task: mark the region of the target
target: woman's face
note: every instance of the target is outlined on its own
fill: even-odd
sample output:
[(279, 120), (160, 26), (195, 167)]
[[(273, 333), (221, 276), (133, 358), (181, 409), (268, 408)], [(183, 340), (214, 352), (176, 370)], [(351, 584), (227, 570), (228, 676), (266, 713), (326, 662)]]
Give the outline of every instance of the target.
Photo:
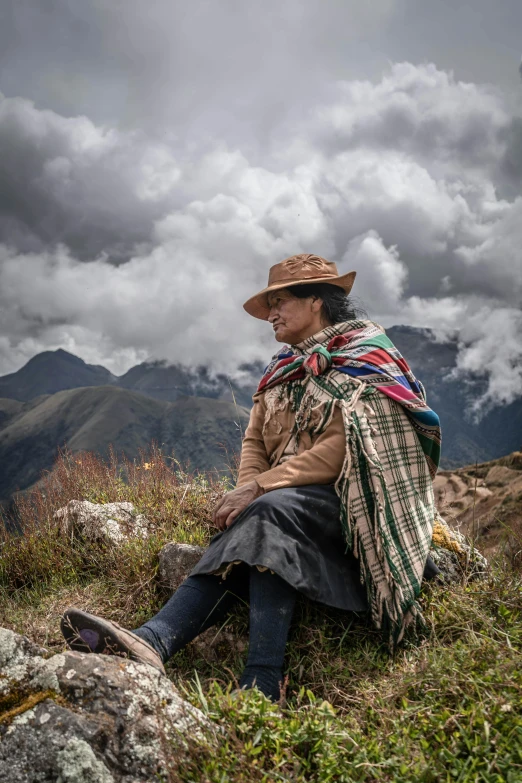
[(322, 321), (321, 314), (322, 300), (316, 297), (298, 298), (285, 289), (268, 293), (268, 303), (270, 310), (268, 321), (272, 324), (276, 341), (285, 343), (296, 344), (319, 331), (325, 326)]

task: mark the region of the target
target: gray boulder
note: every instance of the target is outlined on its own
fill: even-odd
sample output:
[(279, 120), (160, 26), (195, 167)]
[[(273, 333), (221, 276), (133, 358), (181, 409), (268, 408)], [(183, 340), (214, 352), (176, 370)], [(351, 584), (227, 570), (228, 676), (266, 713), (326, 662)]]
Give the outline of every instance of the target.
[(176, 590), (199, 561), (206, 548), (199, 546), (172, 542), (165, 545), (161, 550), (159, 554), (159, 563), (160, 577), (163, 583), (171, 589)]
[(45, 659), (44, 651), (10, 630), (0, 628), (0, 783), (42, 783), (135, 783), (167, 778), (171, 759), (184, 751), (187, 735), (193, 742), (214, 743), (217, 733), (201, 712), (182, 699), (174, 685), (152, 667), (113, 656), (85, 654), (68, 651)]
[(72, 500), (64, 507), (54, 513), (54, 518), (59, 522), (62, 533), (68, 536), (78, 535), (89, 540), (105, 539), (118, 544), (130, 537), (147, 537), (149, 528), (149, 522), (145, 517), (137, 512), (133, 504), (129, 502), (123, 502), (103, 504), (97, 504), (86, 501)]

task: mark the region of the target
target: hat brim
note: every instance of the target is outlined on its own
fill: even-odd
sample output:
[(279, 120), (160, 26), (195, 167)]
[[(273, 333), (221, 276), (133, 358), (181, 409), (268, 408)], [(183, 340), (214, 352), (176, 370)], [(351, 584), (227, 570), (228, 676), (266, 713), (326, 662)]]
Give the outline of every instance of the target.
[(267, 287), (246, 301), (243, 306), (246, 312), (255, 317), (264, 320), (268, 320), (270, 310), (268, 306), (268, 295), (270, 292), (299, 285), (306, 285), (318, 283), (333, 285), (342, 288), (347, 295), (351, 290), (357, 273), (354, 271), (343, 275), (334, 277), (305, 279), (304, 280), (279, 282)]

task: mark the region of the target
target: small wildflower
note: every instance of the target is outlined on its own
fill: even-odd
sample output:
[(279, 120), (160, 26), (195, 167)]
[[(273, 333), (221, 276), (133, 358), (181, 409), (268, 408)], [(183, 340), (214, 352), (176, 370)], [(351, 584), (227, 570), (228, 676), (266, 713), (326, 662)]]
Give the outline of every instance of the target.
[(153, 463), (149, 463), (148, 462), (144, 463), (143, 467), (145, 470), (149, 470), (153, 467)]

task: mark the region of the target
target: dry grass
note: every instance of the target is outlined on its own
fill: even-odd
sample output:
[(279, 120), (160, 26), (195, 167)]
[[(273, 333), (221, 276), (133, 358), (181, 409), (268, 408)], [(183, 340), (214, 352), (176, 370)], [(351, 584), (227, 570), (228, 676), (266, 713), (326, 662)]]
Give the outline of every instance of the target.
[[(408, 783), (519, 783), (522, 779), (522, 582), (517, 559), (501, 552), (489, 581), (425, 589), (421, 599), (428, 628), (422, 638), (408, 640), (391, 658), (377, 633), (364, 620), (302, 600), (298, 605), (288, 649), (288, 707), (281, 712), (255, 692), (234, 700), (229, 693), (244, 664), (245, 650), (223, 644), (212, 657), (195, 644), (174, 658), (167, 672), (191, 701), (226, 728), (226, 738), (218, 751), (207, 754), (198, 745), (181, 766), (173, 766), (171, 781), (287, 781), (319, 783), (381, 781)], [(17, 500), (15, 521), (23, 536), (2, 535), (0, 565), (0, 625), (9, 626), (52, 650), (63, 649), (58, 620), (65, 606), (73, 604), (136, 627), (160, 607), (168, 595), (158, 578), (158, 552), (168, 540), (205, 544), (213, 532), (210, 519), (214, 503), (226, 488), (226, 482), (213, 477), (188, 475), (175, 463), (165, 461), (157, 448), (133, 464), (112, 457), (107, 463), (94, 456), (62, 454), (54, 470), (31, 492)], [(150, 522), (150, 537), (131, 539), (120, 547), (102, 541), (86, 542), (79, 536), (64, 539), (52, 514), (73, 499), (96, 502), (131, 501)], [(246, 633), (247, 617), (245, 608), (231, 618), (230, 625), (237, 635)]]
[(4, 519), (8, 526), (13, 525), (27, 533), (40, 528), (47, 523), (51, 525), (54, 512), (68, 503), (71, 499), (86, 500), (96, 503), (130, 501), (149, 519), (153, 528), (169, 525), (176, 527), (183, 518), (189, 516), (192, 522), (208, 527), (210, 523), (210, 510), (227, 485), (227, 479), (219, 478), (218, 474), (187, 474), (175, 459), (163, 455), (160, 448), (153, 442), (149, 452), (142, 452), (139, 459), (132, 461), (111, 451), (107, 461), (92, 453), (72, 453), (65, 449), (61, 451), (52, 471), (45, 473), (37, 486), (27, 492), (19, 494), (15, 501), (11, 519)]
[[(46, 474), (35, 488), (17, 498), (12, 516), (0, 529), (0, 625), (17, 628), (22, 620), (35, 640), (53, 647), (63, 642), (57, 633), (59, 617), (67, 605), (76, 604), (87, 610), (96, 610), (134, 627), (156, 611), (167, 596), (157, 577), (158, 551), (171, 540), (204, 545), (214, 532), (211, 526), (211, 513), (216, 501), (227, 488), (227, 479), (185, 473), (176, 462), (166, 460), (155, 445), (139, 461), (119, 460), (114, 454), (106, 461), (90, 453), (72, 455), (66, 451), (62, 452), (52, 472)], [(84, 541), (81, 536), (65, 537), (53, 514), (72, 499), (86, 500), (96, 503), (129, 501), (149, 520), (149, 536), (144, 539), (130, 539), (121, 547), (101, 538), (96, 541)], [(9, 533), (15, 527), (17, 535)]]

